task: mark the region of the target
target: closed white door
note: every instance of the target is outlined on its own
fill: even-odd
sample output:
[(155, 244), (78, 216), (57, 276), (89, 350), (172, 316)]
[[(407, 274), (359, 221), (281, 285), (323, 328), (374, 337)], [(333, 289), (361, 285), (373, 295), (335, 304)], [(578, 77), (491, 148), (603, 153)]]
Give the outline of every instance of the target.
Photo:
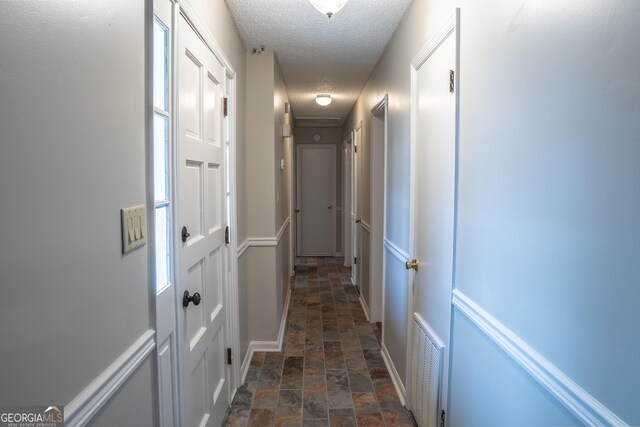
[(227, 338), (225, 332), (227, 287), (224, 261), (225, 243), (224, 233), (226, 213), (224, 183), (225, 175), (222, 101), (224, 92), (224, 70), (221, 64), (182, 16), (179, 23), (178, 64), (178, 158), (177, 163), (178, 185), (178, 242), (180, 301), (182, 388), (182, 423), (185, 427), (221, 425), (229, 402), (227, 382), (229, 375), (226, 360)]
[[(427, 45), (428, 50), (414, 62), (412, 87), (413, 105), (412, 165), (413, 209), (412, 234), (413, 238), (412, 253), (418, 264), (413, 276), (413, 320), (418, 328), (422, 326), (433, 341), (440, 354), (439, 366), (431, 366), (441, 379), (437, 396), (428, 396), (439, 409), (430, 413), (439, 420), (440, 411), (446, 409), (451, 312), (451, 300), (453, 280), (456, 168), (456, 99), (455, 76), (457, 69), (457, 34), (456, 15), (450, 19), (450, 32), (441, 32), (441, 38)], [(413, 357), (420, 357), (419, 352), (414, 352)], [(420, 329), (413, 328), (414, 334)]]
[(344, 266), (350, 266), (352, 262), (352, 244), (351, 230), (352, 228), (351, 187), (352, 153), (352, 142), (350, 137), (343, 143), (343, 195), (343, 222), (344, 226), (343, 233), (343, 254), (345, 259)]
[(297, 146), (298, 207), (300, 211), (298, 215), (298, 255), (305, 256), (332, 256), (335, 251), (335, 222), (336, 154), (336, 145), (302, 145)]

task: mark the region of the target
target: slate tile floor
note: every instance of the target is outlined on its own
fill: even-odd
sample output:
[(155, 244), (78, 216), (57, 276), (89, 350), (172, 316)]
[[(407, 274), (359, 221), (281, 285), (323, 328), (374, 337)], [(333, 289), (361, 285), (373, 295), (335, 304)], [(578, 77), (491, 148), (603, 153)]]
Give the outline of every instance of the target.
[(309, 258), (297, 259), (296, 276), (291, 280), (292, 292), (282, 352), (254, 353), (244, 386), (237, 391), (226, 422), (228, 426), (414, 426), (411, 415), (400, 403), (380, 352), (378, 326), (367, 322), (354, 287), (349, 283), (350, 269), (343, 266), (341, 258)]

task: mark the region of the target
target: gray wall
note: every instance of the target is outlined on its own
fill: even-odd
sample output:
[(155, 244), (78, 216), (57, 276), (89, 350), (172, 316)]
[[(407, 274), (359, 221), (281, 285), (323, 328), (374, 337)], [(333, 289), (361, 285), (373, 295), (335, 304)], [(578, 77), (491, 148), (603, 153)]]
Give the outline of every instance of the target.
[[(408, 212), (410, 112), (410, 61), (455, 9), (461, 6), (459, 194), (455, 285), (626, 422), (640, 424), (640, 410), (636, 404), (640, 370), (636, 359), (640, 348), (640, 316), (637, 266), (640, 262), (638, 217), (640, 170), (637, 163), (640, 153), (640, 84), (640, 4), (634, 0), (598, 1), (470, 1), (415, 0), (377, 65), (344, 128), (348, 132), (364, 119), (365, 141), (369, 138), (370, 110), (387, 92), (389, 96), (389, 232), (392, 241), (404, 250), (409, 250)], [(567, 411), (455, 309), (453, 331), (450, 403), (451, 425), (577, 424)], [(402, 376), (406, 373), (402, 342), (389, 349)], [(407, 282), (390, 277), (391, 286)]]
[(88, 424), (92, 427), (137, 426), (143, 427), (153, 425), (154, 413), (154, 405), (155, 395), (149, 392), (153, 387), (155, 373), (154, 366), (148, 358), (138, 369), (123, 385), (120, 392), (113, 397), (91, 420)]
[[(0, 18), (0, 141), (0, 343), (0, 403), (5, 404), (61, 403), (66, 405), (152, 325), (149, 293), (148, 246), (126, 255), (121, 255), (120, 208), (146, 202), (145, 136), (145, 2), (124, 0), (73, 2), (24, 1), (3, 3)], [(236, 70), (237, 89), (238, 151), (238, 211), (245, 212), (244, 109), (245, 51), (224, 2), (191, 1)], [(153, 425), (154, 419), (153, 363), (147, 358), (92, 420), (92, 425)], [(246, 233), (245, 221), (239, 220), (240, 236)]]
[[(287, 169), (291, 167), (288, 151), (290, 140), (283, 140), (282, 123), (290, 123), (291, 115), (284, 113), (284, 106), (289, 100), (277, 60), (272, 51), (266, 51), (259, 55), (246, 53), (247, 76), (245, 97), (246, 103), (246, 181), (247, 211), (246, 216), (247, 242), (250, 246), (239, 258), (238, 266), (245, 281), (240, 283), (240, 317), (247, 320), (245, 325), (241, 324), (241, 359), (245, 359), (252, 341), (275, 342), (278, 337), (289, 280), (289, 227), (285, 225), (289, 215), (290, 190), (286, 179)], [(284, 232), (275, 246), (255, 245), (256, 239), (275, 239), (282, 228)], [(280, 171), (280, 161), (285, 158), (285, 171)]]
[[(0, 139), (0, 343), (1, 404), (68, 403), (150, 327), (150, 314), (147, 246), (126, 255), (121, 254), (120, 208), (145, 203), (145, 89), (144, 2), (117, 0), (106, 2), (51, 2), (35, 1), (3, 2), (0, 17)], [(146, 393), (151, 394), (150, 382), (146, 384)]]

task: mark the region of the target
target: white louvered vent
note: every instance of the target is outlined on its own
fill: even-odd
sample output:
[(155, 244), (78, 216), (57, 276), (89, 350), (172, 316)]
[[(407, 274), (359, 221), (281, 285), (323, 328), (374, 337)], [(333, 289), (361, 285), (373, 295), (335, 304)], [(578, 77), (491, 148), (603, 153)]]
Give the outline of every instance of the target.
[(414, 416), (419, 427), (438, 427), (440, 420), (439, 410), (440, 404), (441, 374), (443, 354), (444, 348), (441, 341), (418, 313), (414, 313), (412, 352), (411, 403)]

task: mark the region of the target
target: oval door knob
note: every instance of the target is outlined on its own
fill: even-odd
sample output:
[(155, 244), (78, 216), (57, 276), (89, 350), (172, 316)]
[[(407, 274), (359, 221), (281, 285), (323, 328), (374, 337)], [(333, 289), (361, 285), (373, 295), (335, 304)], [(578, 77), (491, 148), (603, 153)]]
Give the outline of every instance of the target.
[(189, 291), (185, 291), (183, 295), (183, 307), (186, 309), (191, 301), (195, 306), (199, 305), (201, 301), (201, 297), (199, 293), (197, 293), (197, 292), (190, 296)]
[(183, 226), (181, 232), (181, 238), (183, 243), (186, 242), (187, 238), (190, 237), (190, 232), (189, 234), (186, 226)]
[(411, 270), (412, 269), (418, 272), (419, 262), (415, 259), (407, 261), (406, 260), (405, 266), (407, 270)]
[(361, 223), (361, 219), (356, 219), (355, 223), (357, 224)]
[(334, 207), (330, 204), (326, 206), (328, 207), (327, 208), (330, 210)]

